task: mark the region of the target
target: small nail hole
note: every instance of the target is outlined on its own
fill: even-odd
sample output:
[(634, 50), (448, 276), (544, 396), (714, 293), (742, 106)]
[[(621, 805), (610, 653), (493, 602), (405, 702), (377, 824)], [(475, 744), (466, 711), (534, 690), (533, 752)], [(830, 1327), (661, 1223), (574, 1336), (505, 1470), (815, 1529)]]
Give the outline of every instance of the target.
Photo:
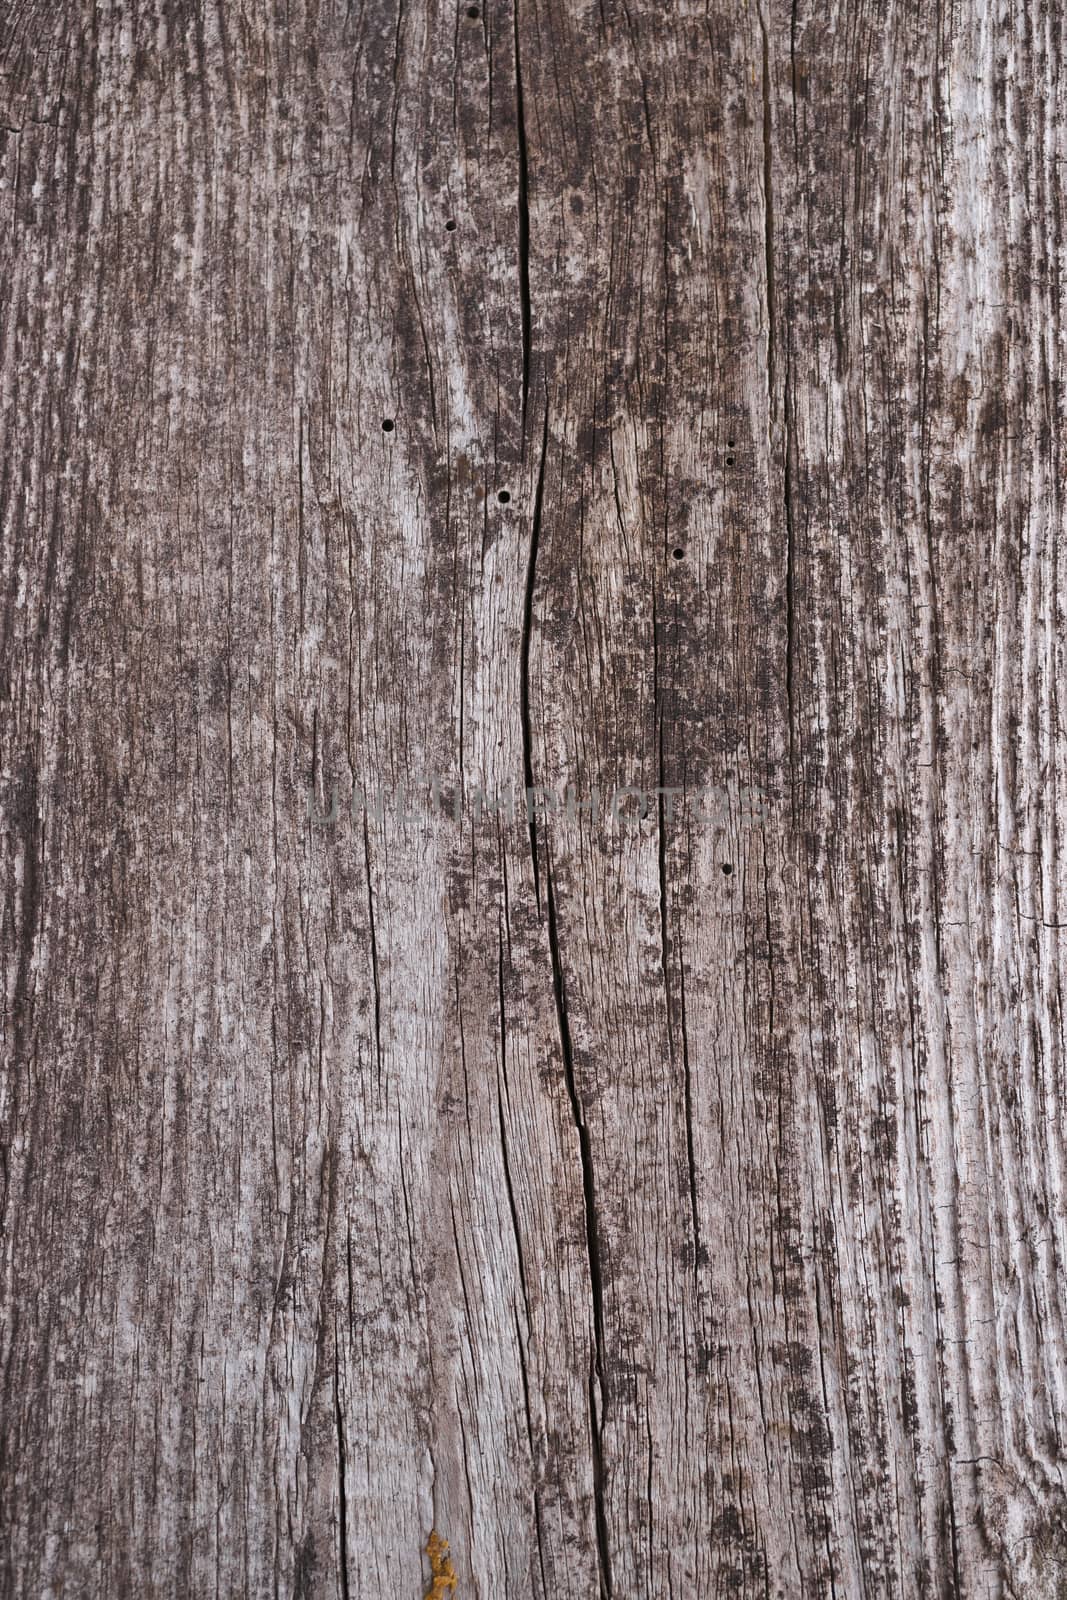
[(727, 448), (732, 451), (735, 447), (735, 442), (732, 438), (727, 441)]
[(735, 461), (735, 457), (731, 454), (726, 455), (726, 465), (733, 465)]
[(685, 552), (682, 547), (675, 547), (672, 553), (674, 560), (681, 560), (684, 558)]
[(503, 489), (498, 492), (498, 501), (502, 504), (506, 504), (510, 502), (511, 497), (509, 491)]
[(457, 222), (453, 219), (448, 219), (445, 223), (445, 230), (451, 232), (455, 231), (457, 227)]
[(472, 20), (477, 20), (480, 15), (480, 9), (475, 4), (467, 7), (467, 16)]
[(733, 871), (732, 865), (728, 863), (723, 863), (721, 869), (723, 874), (727, 876), (731, 875)]
[(395, 424), (392, 418), (384, 418), (381, 425), (383, 432), (389, 433), (394, 431)]

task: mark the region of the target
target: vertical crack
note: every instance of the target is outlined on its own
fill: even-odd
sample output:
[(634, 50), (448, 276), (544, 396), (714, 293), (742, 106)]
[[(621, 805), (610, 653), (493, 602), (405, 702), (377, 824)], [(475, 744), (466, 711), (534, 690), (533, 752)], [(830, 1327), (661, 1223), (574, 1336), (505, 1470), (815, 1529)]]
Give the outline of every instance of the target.
[(499, 929), (498, 992), (500, 1043), (500, 1076), (502, 1081), (498, 1085), (497, 1108), (505, 1185), (515, 1242), (519, 1276), (526, 1314), (527, 1328), (531, 1327), (532, 1319), (522, 1243), (522, 1236), (510, 1162), (504, 1108), (504, 1098), (507, 1093), (507, 1037), (505, 1003), (503, 930)]
[(335, 1361), (334, 1380), (334, 1403), (338, 1456), (339, 1532), (339, 1575), (342, 1600), (350, 1600), (350, 1583), (348, 1563), (347, 1495), (346, 1473), (347, 1465), (347, 1455), (344, 1434), (344, 1417), (340, 1397), (337, 1365)]
[(530, 654), (532, 630), (534, 592), (543, 503), (545, 466), (548, 446), (549, 422), (546, 397), (543, 437), (535, 491), (525, 592), (520, 657), (520, 707), (522, 734), (524, 779), (536, 901), (540, 917), (541, 904), (535, 811), (532, 801), (533, 779), (532, 734), (530, 707)]
[[(778, 316), (776, 285), (774, 232), (775, 226), (773, 169), (773, 136), (774, 128), (769, 33), (766, 19), (761, 12), (763, 129), (764, 226), (768, 329), (768, 399), (772, 441), (779, 417), (777, 320)], [(783, 426), (783, 494), (786, 535), (786, 655), (785, 668), (790, 770), (795, 771), (794, 727), (795, 594), (794, 590), (795, 534), (792, 507), (792, 448), (793, 430), (790, 406), (790, 377), (787, 349), (783, 364), (781, 411)]]
[(702, 1242), (699, 1217), (693, 1119), (692, 1075), (688, 1043), (685, 985), (684, 960), (680, 953), (679, 964), (680, 1009), (687, 1158), (694, 1245), (694, 1272), (697, 1279), (699, 1292), (699, 1270), (705, 1263), (707, 1255)]
[(603, 1386), (599, 1371), (599, 1350), (590, 1371), (589, 1386), (589, 1406), (594, 1495), (594, 1505), (601, 1600), (611, 1600), (613, 1593), (605, 1504), (602, 1443), (602, 1419), (598, 1412), (596, 1397), (596, 1386), (599, 1380), (602, 1394)]
[(513, 13), (518, 161), (518, 259), (522, 340), (522, 419), (523, 451), (525, 445), (531, 362), (531, 328), (532, 324), (529, 265), (530, 224), (529, 219), (528, 150), (521, 59), (519, 5), (515, 0)]
[[(594, 1326), (594, 1344), (589, 1386), (589, 1406), (595, 1514), (601, 1600), (611, 1600), (613, 1593), (604, 1491), (602, 1446), (603, 1424), (602, 1408), (606, 1407), (608, 1396), (603, 1357), (604, 1342), (603, 1292), (591, 1142), (576, 1081), (550, 864), (546, 859), (546, 890), (549, 940), (556, 1011), (567, 1092), (578, 1137), (582, 1177), (586, 1236)], [(600, 1394), (601, 1406), (597, 1406), (597, 1388)]]
[(538, 1449), (531, 1409), (529, 1379), (522, 1334), (516, 1317), (515, 1322), (517, 1347), (523, 1391), (525, 1415), (533, 1480), (533, 1497), (535, 1528), (538, 1550), (542, 1600), (551, 1600), (552, 1591), (549, 1585), (545, 1568), (544, 1537), (540, 1487), (538, 1482), (539, 1472)]
[(374, 904), (368, 830), (366, 811), (363, 812), (363, 824), (364, 861), (366, 874), (369, 938), (374, 999), (374, 1032), (378, 1089), (380, 1094), (382, 1082), (381, 997), (378, 956), (375, 925)]
[[(554, 998), (566, 1086), (579, 1144), (593, 1317), (594, 1345), (589, 1384), (589, 1410), (595, 1521), (601, 1600), (611, 1600), (613, 1592), (605, 1503), (602, 1446), (603, 1410), (607, 1397), (603, 1357), (604, 1337), (603, 1296), (591, 1144), (576, 1081), (550, 865), (546, 857), (546, 897)], [(546, 391), (543, 433), (534, 501), (524, 603), (520, 667), (520, 691), (524, 771), (535, 890), (539, 916), (541, 908), (535, 809), (531, 802), (533, 767), (529, 669), (536, 570), (543, 505), (544, 483), (549, 431), (548, 398)], [(522, 338), (522, 436), (525, 455), (531, 368), (532, 320), (529, 265), (530, 243), (528, 147), (521, 56), (519, 6), (516, 0), (513, 13), (518, 157), (518, 260)]]
[(664, 798), (665, 780), (664, 717), (661, 695), (659, 652), (659, 625), (655, 579), (653, 578), (651, 602), (652, 608), (653, 700), (657, 753), (657, 798), (659, 903), (661, 950), (668, 1042), (673, 1056), (673, 1034), (671, 1010), (667, 887), (666, 871), (665, 805)]
[(776, 292), (774, 250), (773, 151), (773, 126), (770, 69), (769, 35), (766, 21), (761, 13), (762, 59), (764, 221), (764, 236), (768, 326), (768, 394), (771, 418), (776, 420), (777, 411), (776, 352)]
[(791, 775), (795, 771), (794, 727), (795, 589), (795, 536), (792, 507), (792, 471), (793, 431), (788, 391), (789, 377), (787, 361), (786, 366), (786, 391), (784, 399), (785, 421), (785, 444), (783, 478), (783, 491), (786, 532), (786, 689), (789, 726), (788, 732)]

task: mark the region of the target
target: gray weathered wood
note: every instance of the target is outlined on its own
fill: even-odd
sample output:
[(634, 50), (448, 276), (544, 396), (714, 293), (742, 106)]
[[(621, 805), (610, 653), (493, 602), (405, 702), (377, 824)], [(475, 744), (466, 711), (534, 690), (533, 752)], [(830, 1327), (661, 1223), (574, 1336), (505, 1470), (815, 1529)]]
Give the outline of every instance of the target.
[[(1064, 12), (1035, 0), (791, 0), (483, 0), (290, 1), (10, 0), (0, 13), (0, 322), (4, 1077), (0, 1081), (0, 1594), (15, 1597), (413, 1597), (431, 1589), (431, 1529), (439, 1600), (964, 1597), (1061, 1600), (1067, 1591), (1063, 928), (1067, 923), (1064, 681)], [(481, 800), (573, 785), (573, 805), (511, 818)], [(645, 819), (609, 804), (620, 786), (662, 790)]]

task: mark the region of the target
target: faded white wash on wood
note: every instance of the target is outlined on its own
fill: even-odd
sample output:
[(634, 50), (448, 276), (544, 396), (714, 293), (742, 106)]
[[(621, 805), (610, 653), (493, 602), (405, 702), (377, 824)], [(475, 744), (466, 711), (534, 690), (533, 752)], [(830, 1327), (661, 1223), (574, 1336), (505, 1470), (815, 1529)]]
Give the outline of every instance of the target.
[(121, 1596), (480, 1600), (1062, 1599), (1067, 1594), (1065, 1098), (1064, 349), (1067, 12), (1036, 0), (763, 0), (449, 0), (290, 0), (25, 0), (0, 8), (0, 824), (3, 830), (0, 1232), (0, 1595), (98, 1600)]

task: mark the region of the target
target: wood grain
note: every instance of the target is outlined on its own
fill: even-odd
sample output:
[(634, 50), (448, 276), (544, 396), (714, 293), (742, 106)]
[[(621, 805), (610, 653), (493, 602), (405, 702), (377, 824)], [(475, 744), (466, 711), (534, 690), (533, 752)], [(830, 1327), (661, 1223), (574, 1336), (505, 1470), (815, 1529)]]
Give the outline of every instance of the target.
[(1063, 928), (1067, 923), (1067, 731), (1064, 724), (1065, 13), (1040, 1), (481, 0), (476, 8), (430, 0), (10, 0), (0, 11), (0, 490), (2, 578), (3, 1074), (0, 1084), (0, 1595), (75, 1600), (122, 1596), (686, 1600), (691, 1596), (1060, 1600), (1067, 1594)]

